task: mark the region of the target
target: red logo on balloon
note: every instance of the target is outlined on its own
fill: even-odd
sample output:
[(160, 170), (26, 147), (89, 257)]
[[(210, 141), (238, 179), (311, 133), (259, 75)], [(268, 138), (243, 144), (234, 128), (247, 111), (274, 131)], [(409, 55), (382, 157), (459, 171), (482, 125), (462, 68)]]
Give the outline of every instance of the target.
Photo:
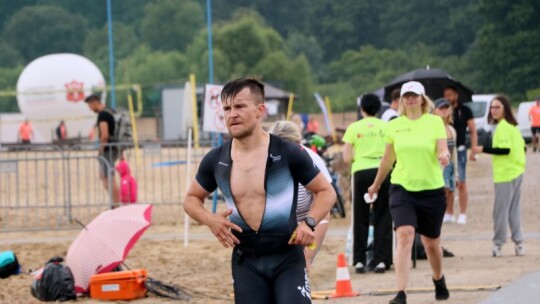
[(66, 99), (71, 102), (78, 102), (84, 100), (85, 96), (84, 89), (84, 83), (73, 80), (72, 82), (68, 83), (65, 84), (66, 90)]

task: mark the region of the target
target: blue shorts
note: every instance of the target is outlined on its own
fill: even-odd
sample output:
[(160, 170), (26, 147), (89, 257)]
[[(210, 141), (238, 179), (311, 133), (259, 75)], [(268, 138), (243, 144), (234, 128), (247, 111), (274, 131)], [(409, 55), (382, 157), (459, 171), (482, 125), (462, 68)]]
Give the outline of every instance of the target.
[(450, 162), (444, 169), (443, 173), (445, 185), (445, 188), (452, 192), (456, 191), (455, 190), (455, 172), (454, 163)]
[(465, 182), (466, 180), (466, 174), (467, 154), (467, 150), (466, 148), (460, 151), (458, 148), (457, 153), (457, 164), (458, 178), (460, 182)]

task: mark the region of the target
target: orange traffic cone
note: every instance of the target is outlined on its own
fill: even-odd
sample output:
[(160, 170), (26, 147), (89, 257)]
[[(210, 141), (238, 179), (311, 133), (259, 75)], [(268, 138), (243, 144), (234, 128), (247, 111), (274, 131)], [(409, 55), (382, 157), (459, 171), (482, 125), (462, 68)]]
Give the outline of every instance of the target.
[(350, 277), (344, 253), (340, 253), (338, 256), (336, 276), (336, 289), (334, 293), (329, 297), (331, 298), (354, 297), (360, 295), (360, 293), (352, 291), (352, 287)]

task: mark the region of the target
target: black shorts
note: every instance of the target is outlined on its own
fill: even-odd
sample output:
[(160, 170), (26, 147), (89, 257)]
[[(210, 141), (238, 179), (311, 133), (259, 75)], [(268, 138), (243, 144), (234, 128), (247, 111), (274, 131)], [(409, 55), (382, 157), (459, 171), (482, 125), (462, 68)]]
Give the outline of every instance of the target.
[(446, 198), (444, 188), (414, 192), (408, 191), (401, 186), (393, 183), (390, 188), (390, 196), (389, 203), (391, 215), (394, 223), (395, 228), (408, 225), (416, 227), (416, 232), (430, 238), (436, 238), (440, 236), (443, 219), (446, 207)]
[(309, 281), (305, 265), (305, 258), (302, 246), (291, 246), (288, 250), (278, 253), (254, 257), (240, 252), (235, 248), (232, 255), (232, 271), (235, 301), (236, 304), (307, 304), (311, 303), (311, 295)]
[(540, 127), (533, 127), (535, 126), (531, 127), (531, 131), (532, 135), (536, 135), (538, 133), (540, 136)]

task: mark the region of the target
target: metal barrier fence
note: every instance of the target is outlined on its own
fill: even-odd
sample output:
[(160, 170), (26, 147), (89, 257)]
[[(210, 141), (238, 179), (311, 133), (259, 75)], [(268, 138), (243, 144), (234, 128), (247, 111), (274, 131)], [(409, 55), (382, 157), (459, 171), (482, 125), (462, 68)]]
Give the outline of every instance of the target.
[[(10, 231), (60, 229), (79, 227), (74, 221), (75, 218), (83, 223), (88, 223), (101, 212), (110, 208), (113, 201), (112, 191), (106, 190), (100, 177), (100, 167), (106, 168), (106, 173), (110, 182), (115, 181), (118, 186), (120, 179), (119, 174), (114, 172), (115, 166), (107, 161), (109, 155), (97, 157), (97, 144), (89, 143), (61, 147), (52, 145), (3, 146), (0, 152), (0, 231)], [(180, 206), (186, 191), (185, 186), (187, 181), (193, 178), (195, 169), (187, 176), (186, 171), (188, 145), (184, 140), (173, 142), (144, 142), (139, 144), (138, 150), (131, 144), (119, 144), (111, 145), (115, 150), (122, 151), (122, 156), (128, 163), (131, 168), (131, 175), (136, 179), (138, 186), (138, 202), (170, 207), (161, 209), (163, 217), (168, 216), (172, 221), (181, 219)], [(192, 150), (192, 163), (196, 169), (200, 160), (209, 149), (209, 143), (201, 143), (202, 148)], [(160, 215), (155, 212), (154, 219)]]

